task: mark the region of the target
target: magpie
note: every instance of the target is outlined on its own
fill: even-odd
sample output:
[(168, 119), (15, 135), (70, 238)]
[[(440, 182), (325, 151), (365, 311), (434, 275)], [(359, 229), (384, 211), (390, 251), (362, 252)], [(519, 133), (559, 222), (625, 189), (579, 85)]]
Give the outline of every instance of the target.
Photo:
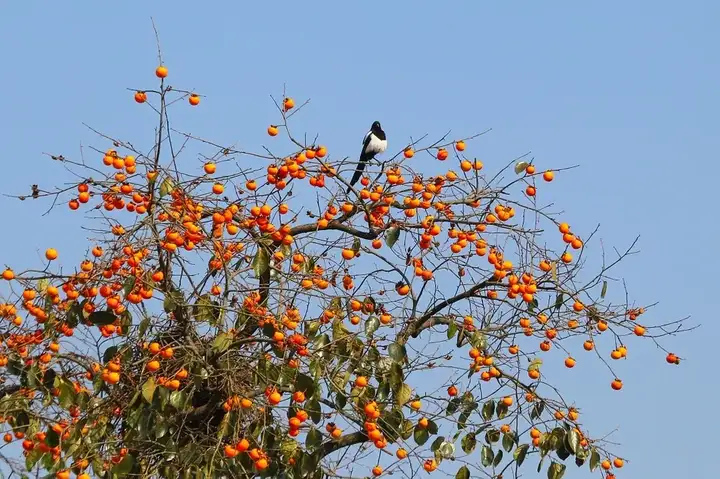
[(374, 121), (370, 130), (365, 136), (363, 141), (363, 145), (358, 164), (351, 180), (350, 185), (347, 190), (348, 195), (352, 190), (352, 186), (359, 180), (366, 163), (376, 155), (385, 151), (387, 147), (387, 142), (386, 135), (381, 126), (379, 121)]

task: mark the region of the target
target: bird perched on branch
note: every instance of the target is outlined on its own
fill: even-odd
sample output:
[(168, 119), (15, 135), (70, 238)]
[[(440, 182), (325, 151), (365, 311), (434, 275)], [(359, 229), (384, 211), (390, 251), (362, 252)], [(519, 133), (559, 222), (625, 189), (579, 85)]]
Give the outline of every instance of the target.
[(370, 130), (364, 137), (362, 149), (358, 164), (351, 180), (350, 185), (347, 190), (348, 195), (352, 191), (352, 187), (360, 178), (367, 162), (378, 154), (384, 152), (387, 148), (387, 142), (386, 135), (381, 126), (379, 121), (374, 121)]

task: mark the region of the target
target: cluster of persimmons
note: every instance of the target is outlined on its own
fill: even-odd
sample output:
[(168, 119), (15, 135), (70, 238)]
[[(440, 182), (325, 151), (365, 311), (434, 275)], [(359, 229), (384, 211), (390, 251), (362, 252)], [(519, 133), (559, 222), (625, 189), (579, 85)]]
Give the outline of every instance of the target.
[[(483, 174), (484, 162), (465, 157), (468, 138), (422, 148), (415, 144), (404, 147), (374, 181), (370, 175), (362, 177), (356, 192), (342, 198), (335, 193), (346, 186), (325, 145), (307, 145), (271, 162), (259, 177), (241, 176), (238, 199), (227, 199), (229, 179), (219, 179), (223, 165), (214, 159), (204, 161), (192, 189), (176, 182), (166, 166), (116, 143), (97, 159), (107, 171), (104, 179), (88, 179), (76, 185), (67, 204), (73, 212), (100, 208), (111, 221), (106, 239), (98, 241), (70, 275), (57, 273), (52, 264), (60, 257), (55, 248), (46, 249), (47, 268), (19, 273), (9, 266), (1, 273), (10, 295), (0, 306), (0, 317), (5, 319), (0, 347), (0, 369), (4, 383), (13, 376), (8, 363), (66, 376), (47, 385), (24, 385), (12, 393), (27, 398), (49, 394), (45, 409), (35, 410), (37, 431), (26, 437), (27, 424), (19, 424), (17, 411), (1, 418), (8, 427), (4, 442), (20, 441), (26, 456), (36, 450), (58, 462), (79, 449), (62, 449), (80, 423), (83, 435), (99, 420), (98, 411), (69, 403), (53, 422), (44, 413), (61, 398), (63, 381), (77, 394), (107, 394), (115, 388), (141, 389), (148, 382), (173, 392), (193, 390), (193, 370), (180, 346), (139, 339), (130, 311), (157, 311), (157, 302), (172, 298), (178, 275), (190, 273), (173, 270), (189, 252), (208, 254), (206, 295), (226, 310), (241, 310), (255, 322), (277, 354), (263, 353), (265, 360), (303, 372), (316, 354), (318, 328), (332, 329), (346, 320), (352, 326), (367, 325), (351, 334), (366, 348), (375, 347), (377, 327), (401, 329), (413, 319), (406, 301), (417, 302), (440, 271), (437, 258), (466, 258), (456, 278), (485, 274), (484, 285), (472, 297), (520, 311), (505, 326), (502, 348), (471, 343), (467, 369), (473, 381), (498, 382), (498, 404), (525, 420), (498, 424), (499, 431), (518, 444), (524, 435), (536, 449), (552, 434), (551, 424), (566, 424), (586, 456), (601, 446), (582, 430), (577, 407), (551, 407), (551, 418), (528, 418), (518, 401), (531, 405), (546, 402), (540, 391), (542, 361), (533, 360), (521, 372), (517, 359), (550, 352), (563, 340), (579, 337), (584, 351), (596, 351), (597, 337), (607, 330), (628, 331), (641, 338), (649, 328), (636, 322), (646, 310), (637, 307), (602, 316), (590, 300), (561, 280), (576, 267), (574, 253), (585, 249), (584, 241), (564, 222), (552, 222), (564, 251), (557, 254), (536, 247), (529, 262), (498, 244), (497, 231), (512, 234), (522, 201), (536, 202), (540, 180), (548, 184), (556, 178), (556, 170), (536, 171), (536, 165), (523, 162), (515, 167), (521, 187), (520, 200), (458, 194)], [(393, 405), (364, 392), (381, 384), (360, 371), (343, 391), (355, 397), (350, 422), (325, 422), (326, 441), (343, 441), (349, 427), (363, 432), (363, 438), (382, 451), (399, 440), (389, 437), (381, 422)], [(288, 409), (285, 432), (292, 439), (314, 428), (309, 422), (306, 391), (288, 389), (286, 385), (266, 383), (257, 395), (247, 391), (228, 394), (221, 407), (226, 414)], [(393, 297), (377, 305), (365, 283), (373, 275), (352, 272), (364, 253), (383, 254), (398, 239), (388, 240), (391, 229), (403, 231), (409, 254), (396, 267), (410, 272), (374, 294)], [(138, 340), (142, 358), (130, 360), (119, 354), (101, 359), (86, 351), (63, 356), (60, 339), (77, 349), (73, 337), (77, 327), (96, 332), (98, 340)], [(296, 293), (320, 309), (312, 316), (292, 305), (266, 299), (274, 294), (247, 269), (232, 274), (228, 269), (252, 261), (257, 277), (271, 267), (282, 273)], [(225, 461), (247, 456), (258, 474), (278, 465), (280, 457), (249, 435), (221, 439)], [(120, 440), (118, 447), (95, 451), (96, 456), (69, 456), (70, 465), (54, 472), (57, 478), (88, 478), (89, 462), (99, 458), (106, 471), (124, 461), (129, 452)], [(335, 195), (315, 213), (309, 227), (299, 226), (299, 200), (282, 192), (306, 184), (319, 194), (329, 188)], [(373, 476), (382, 476), (412, 454), (421, 458), (423, 469), (430, 473), (441, 467), (442, 457), (419, 448), (410, 454), (407, 447), (395, 447), (396, 464), (370, 464)], [(437, 414), (416, 395), (404, 398), (399, 406), (409, 408), (415, 431), (435, 431)], [(458, 169), (428, 178), (414, 172), (406, 165), (422, 153), (442, 165), (456, 156)], [(445, 325), (462, 331), (467, 337), (483, 332), (483, 319), (470, 313), (444, 316)], [(334, 257), (324, 263), (308, 238), (326, 230), (346, 235), (347, 242), (329, 244), (322, 255)], [(267, 135), (278, 138), (296, 101), (286, 96), (279, 105), (284, 123), (267, 127)], [(598, 465), (607, 479), (625, 464), (623, 458), (608, 455)], [(547, 309), (539, 305), (549, 292), (566, 294), (568, 300)], [(464, 398), (459, 381), (447, 386), (446, 403)], [(213, 325), (230, 340), (243, 340), (241, 329)], [(627, 358), (627, 345), (618, 342), (608, 355), (614, 360)], [(136, 91), (133, 99), (141, 105), (151, 100), (149, 91)], [(199, 94), (185, 92), (190, 106), (200, 105)], [(162, 65), (155, 71), (163, 86), (169, 71)], [(562, 359), (567, 368), (576, 367), (576, 358), (565, 354)], [(299, 462), (295, 452), (285, 459), (291, 468)], [(624, 382), (612, 377), (611, 388), (620, 391)], [(678, 365), (679, 357), (668, 352), (666, 362)], [(175, 321), (178, 312), (171, 307), (164, 313)], [(160, 88), (161, 102), (170, 90)], [(93, 387), (98, 377), (105, 388)], [(49, 434), (61, 438), (49, 444)], [(386, 262), (399, 263), (388, 253)], [(125, 414), (118, 406), (111, 413)]]

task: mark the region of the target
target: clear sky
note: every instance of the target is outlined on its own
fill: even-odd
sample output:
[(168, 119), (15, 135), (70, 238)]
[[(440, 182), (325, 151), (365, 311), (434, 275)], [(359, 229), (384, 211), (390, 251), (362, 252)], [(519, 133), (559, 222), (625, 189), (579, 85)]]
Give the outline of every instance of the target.
[[(625, 247), (640, 234), (639, 253), (617, 269), (638, 303), (661, 302), (644, 322), (664, 322), (688, 316), (702, 328), (665, 344), (686, 360), (679, 368), (664, 364), (664, 353), (640, 341), (621, 368), (625, 389), (614, 394), (602, 366), (585, 364), (560, 383), (583, 410), (589, 428), (599, 434), (616, 430), (611, 439), (623, 444), (617, 450), (631, 461), (617, 477), (710, 478), (717, 470), (713, 456), (718, 428), (716, 366), (718, 270), (717, 158), (719, 145), (720, 3), (700, 0), (570, 1), (447, 1), (161, 2), (73, 2), (0, 2), (0, 95), (0, 194), (28, 194), (33, 182), (47, 188), (70, 178), (42, 152), (78, 156), (82, 145), (101, 144), (81, 123), (140, 144), (150, 144), (152, 131), (149, 112), (140, 113), (126, 89), (155, 87), (156, 51), (150, 16), (159, 27), (165, 62), (175, 83), (207, 95), (199, 109), (177, 115), (184, 129), (226, 144), (237, 143), (256, 150), (267, 140), (264, 128), (276, 118), (269, 94), (281, 96), (284, 83), (293, 97), (313, 100), (301, 123), (310, 136), (319, 133), (330, 149), (356, 155), (363, 134), (373, 120), (381, 120), (395, 151), (411, 136), (440, 135), (450, 128), (458, 137), (493, 128), (472, 147), (487, 165), (500, 164), (531, 150), (538, 164), (559, 167), (580, 164), (580, 168), (558, 176), (551, 193), (574, 230), (589, 232), (599, 223), (604, 247)], [(1, 197), (3, 227), (0, 236), (0, 264), (39, 265), (41, 252), (51, 245), (79, 260), (86, 246), (79, 215), (70, 215), (65, 207), (41, 218), (48, 204)], [(582, 479), (591, 475), (570, 465), (566, 477)]]

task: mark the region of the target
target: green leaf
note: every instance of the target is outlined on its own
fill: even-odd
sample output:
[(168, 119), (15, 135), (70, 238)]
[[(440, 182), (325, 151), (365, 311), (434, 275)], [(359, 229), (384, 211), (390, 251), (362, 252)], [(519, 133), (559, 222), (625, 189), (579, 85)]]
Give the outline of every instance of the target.
[(529, 445), (527, 444), (523, 444), (519, 446), (518, 446), (514, 453), (513, 452), (513, 457), (519, 467), (522, 465), (526, 457), (527, 453), (529, 449)]
[(171, 178), (167, 177), (165, 177), (160, 186), (159, 192), (161, 198), (165, 196), (171, 192), (174, 188), (174, 183)]
[(401, 406), (407, 403), (411, 398), (412, 394), (412, 390), (410, 386), (404, 383), (403, 383), (398, 390), (395, 395), (396, 404)]
[(118, 347), (119, 346), (115, 345), (107, 348), (103, 354), (103, 362), (106, 363), (110, 362), (117, 354), (118, 352)]
[(57, 432), (56, 433), (53, 429), (49, 429), (47, 433), (45, 443), (50, 447), (55, 447), (59, 445), (60, 443), (60, 438)]
[(444, 440), (439, 448), (439, 453), (443, 459), (450, 459), (454, 457), (455, 451), (455, 447), (453, 443)]
[(604, 299), (607, 293), (608, 283), (606, 280), (602, 282), (604, 283), (603, 284), (601, 292), (601, 298)]
[(509, 408), (504, 402), (501, 401), (497, 403), (496, 412), (498, 419), (503, 419), (507, 415)]
[(502, 445), (506, 452), (510, 452), (515, 444), (515, 436), (514, 432), (510, 431), (503, 435), (502, 444)]
[(128, 475), (132, 470), (135, 462), (134, 458), (132, 454), (127, 454), (120, 463), (115, 466), (112, 471), (116, 477), (122, 477)]
[(91, 324), (100, 326), (104, 325), (108, 325), (113, 323), (118, 319), (112, 312), (106, 311), (94, 311), (89, 315), (88, 320)]
[(481, 462), (484, 467), (489, 467), (492, 463), (494, 458), (494, 454), (492, 450), (489, 446), (485, 445), (484, 444), (481, 450)]
[(539, 419), (542, 414), (544, 410), (545, 404), (542, 402), (537, 402), (533, 407), (531, 411), (530, 418), (533, 419)]
[(170, 395), (170, 404), (176, 409), (182, 411), (187, 403), (188, 399), (188, 394), (183, 391), (173, 391)]
[(193, 314), (196, 320), (200, 322), (206, 322), (212, 325), (217, 323), (221, 313), (218, 302), (212, 300), (208, 294), (203, 294), (198, 299), (198, 300), (193, 307)]
[(556, 298), (554, 306), (555, 310), (558, 310), (562, 305), (564, 301), (564, 298), (563, 293), (558, 293), (556, 296)]
[(472, 434), (466, 434), (461, 441), (461, 447), (463, 451), (467, 454), (471, 453), (475, 449), (477, 442), (476, 436), (473, 432)]
[(452, 398), (448, 403), (448, 405), (446, 409), (446, 415), (452, 415), (456, 413), (459, 408), (461, 404), (461, 400), (458, 398)]
[(365, 332), (367, 336), (371, 336), (378, 329), (380, 325), (379, 319), (374, 316), (372, 316), (366, 321), (365, 326)]
[(524, 161), (520, 161), (515, 165), (514, 169), (515, 173), (519, 175), (519, 174), (523, 173), (529, 164)]
[(399, 363), (403, 362), (407, 355), (406, 349), (404, 345), (397, 343), (392, 343), (388, 348), (388, 352), (390, 357), (395, 361)]
[(295, 379), (294, 387), (296, 391), (300, 391), (304, 393), (307, 399), (311, 399), (315, 392), (315, 384), (312, 378), (307, 375), (302, 373), (298, 373)]
[(431, 452), (435, 452), (439, 450), (440, 446), (445, 442), (445, 438), (441, 436), (435, 439), (432, 444), (430, 448)]
[(129, 276), (125, 281), (123, 287), (123, 291), (125, 296), (127, 296), (133, 289), (136, 283), (136, 277), (134, 276)]
[(493, 416), (495, 408), (495, 404), (494, 400), (490, 399), (483, 405), (482, 410), (482, 414), (483, 418), (486, 422), (491, 420)]
[(456, 323), (452, 320), (448, 325), (447, 333), (447, 337), (448, 339), (452, 339), (455, 335), (458, 329)]
[(164, 311), (168, 312), (172, 312), (176, 310), (180, 302), (182, 302), (182, 297), (181, 293), (175, 291), (171, 291), (173, 292), (166, 293), (163, 303), (163, 307)]
[(548, 479), (561, 479), (564, 475), (566, 468), (566, 464), (561, 464), (553, 461), (548, 469), (547, 476)]
[(400, 232), (399, 228), (394, 226), (386, 230), (385, 235), (385, 241), (388, 247), (392, 248), (399, 238), (399, 234)]
[(262, 277), (262, 274), (266, 272), (269, 266), (269, 254), (266, 248), (259, 246), (257, 252), (252, 262), (251, 266), (255, 274), (256, 278)]
[(416, 443), (420, 446), (425, 444), (429, 438), (429, 433), (427, 429), (416, 426), (414, 430), (413, 436)]
[(467, 466), (462, 466), (457, 472), (455, 478), (456, 479), (470, 479), (470, 472)]
[(151, 323), (150, 317), (146, 317), (141, 320), (141, 321), (139, 325), (138, 332), (139, 338), (143, 338), (149, 327)]
[[(35, 466), (40, 459), (43, 455), (43, 452), (39, 448), (35, 448), (30, 452), (26, 456), (26, 460), (25, 464), (26, 466), (26, 470), (30, 471), (34, 469)], [(26, 477), (28, 476), (23, 476)]]
[(401, 365), (397, 363), (393, 363), (390, 369), (390, 383), (391, 387), (396, 388), (400, 388), (403, 382), (404, 378), (404, 374)]
[(540, 358), (533, 358), (530, 363), (528, 367), (528, 371), (534, 370), (538, 370), (543, 363), (543, 360)]
[[(384, 415), (379, 419), (378, 424), (388, 442), (396, 442), (399, 436), (403, 433), (404, 421), (404, 415), (400, 409), (394, 409), (388, 414)], [(412, 435), (412, 423), (410, 432)]]
[(496, 429), (491, 429), (487, 431), (485, 436), (486, 442), (491, 444), (499, 441), (500, 439), (500, 431)]
[(311, 400), (306, 402), (305, 409), (315, 424), (317, 424), (321, 421), (322, 417), (321, 408), (320, 403), (314, 398)]
[(429, 420), (427, 429), (430, 434), (433, 435), (437, 434), (439, 429), (437, 425), (433, 420)]
[(579, 435), (575, 429), (571, 429), (567, 435), (567, 440), (570, 451), (576, 454), (581, 450), (580, 444), (581, 440)]
[(493, 462), (493, 466), (496, 467), (502, 462), (503, 456), (504, 455), (503, 450), (498, 450), (496, 454), (495, 455)]
[(142, 387), (142, 391), (143, 397), (148, 403), (152, 403), (153, 397), (157, 386), (153, 377), (149, 377)]
[(232, 337), (228, 334), (223, 332), (218, 334), (214, 340), (212, 345), (212, 349), (218, 353), (222, 353), (228, 349), (232, 343)]
[(600, 455), (596, 449), (592, 447), (591, 454), (589, 464), (590, 471), (594, 473), (595, 469), (600, 465), (601, 459)]
[(318, 447), (322, 442), (322, 435), (316, 428), (312, 427), (308, 433), (305, 442), (306, 446), (310, 449), (314, 449)]
[(405, 440), (407, 440), (413, 435), (414, 431), (414, 426), (412, 422), (408, 420), (404, 420), (401, 427), (400, 436), (401, 437)]
[(356, 237), (353, 242), (352, 249), (356, 254), (360, 251), (361, 246), (360, 239)]

